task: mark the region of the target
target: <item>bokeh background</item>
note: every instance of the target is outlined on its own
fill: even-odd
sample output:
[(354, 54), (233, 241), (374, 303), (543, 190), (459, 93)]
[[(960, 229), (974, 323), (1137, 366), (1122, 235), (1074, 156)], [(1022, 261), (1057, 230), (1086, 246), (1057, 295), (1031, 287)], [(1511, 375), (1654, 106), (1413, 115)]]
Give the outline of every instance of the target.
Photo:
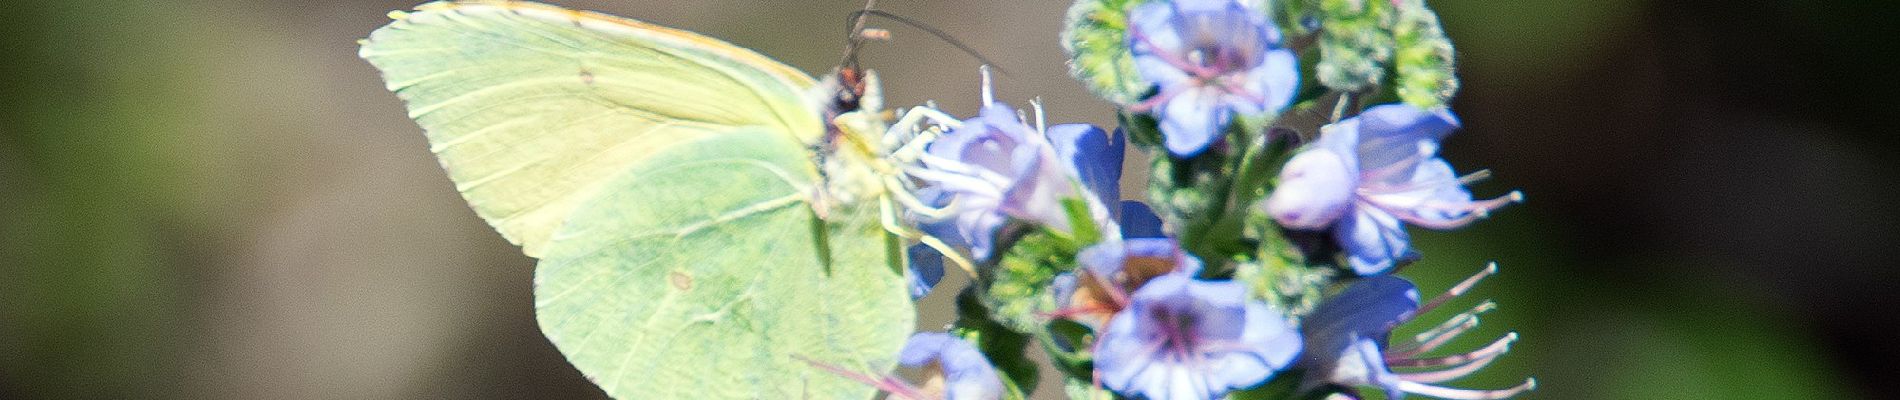
[[(50, 1), (6, 3), (0, 17), (0, 398), (600, 398), (535, 330), (530, 292), (531, 262), (469, 212), (428, 152), (424, 138), (353, 44), (409, 1)], [(1498, 176), (1476, 188), (1483, 196), (1521, 187), (1531, 200), (1463, 231), (1418, 234), (1425, 261), (1403, 272), (1432, 294), (1495, 259), (1504, 269), (1476, 293), (1503, 303), (1462, 349), (1515, 329), (1524, 336), (1510, 356), (1461, 387), (1506, 387), (1529, 373), (1542, 383), (1529, 398), (1866, 398), (1894, 392), (1900, 356), (1900, 289), (1889, 253), (1897, 244), (1893, 118), (1900, 115), (1892, 41), (1900, 38), (1900, 3), (1884, 1), (1433, 0), (1458, 48), (1464, 88), (1454, 105), (1467, 127), (1447, 143), (1446, 156), (1463, 169), (1492, 168)], [(880, 6), (942, 28), (1003, 64), (1000, 98), (1020, 104), (1040, 95), (1055, 121), (1113, 124), (1111, 110), (1067, 77), (1056, 35), (1066, 1), (883, 1)], [(616, 1), (560, 2), (704, 32), (820, 73), (837, 62), (850, 1)], [(960, 115), (976, 109), (976, 61), (912, 29), (887, 24), (897, 39), (867, 49), (865, 64), (882, 71), (893, 105), (934, 99)]]

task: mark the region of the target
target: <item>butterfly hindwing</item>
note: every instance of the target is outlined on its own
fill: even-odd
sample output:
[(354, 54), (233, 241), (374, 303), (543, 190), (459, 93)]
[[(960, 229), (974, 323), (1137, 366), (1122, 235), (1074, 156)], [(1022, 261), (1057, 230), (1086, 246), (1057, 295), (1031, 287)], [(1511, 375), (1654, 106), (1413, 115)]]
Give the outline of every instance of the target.
[(857, 207), (823, 222), (810, 209), (810, 187), (819, 179), (805, 154), (783, 138), (763, 139), (744, 131), (700, 138), (643, 161), (607, 184), (602, 195), (585, 204), (556, 234), (536, 271), (536, 313), (542, 331), (571, 362), (612, 397), (627, 399), (723, 399), (870, 398), (875, 389), (815, 367), (808, 360), (870, 371), (885, 371), (914, 326), (915, 313), (904, 278), (890, 265), (892, 250), (872, 208)]

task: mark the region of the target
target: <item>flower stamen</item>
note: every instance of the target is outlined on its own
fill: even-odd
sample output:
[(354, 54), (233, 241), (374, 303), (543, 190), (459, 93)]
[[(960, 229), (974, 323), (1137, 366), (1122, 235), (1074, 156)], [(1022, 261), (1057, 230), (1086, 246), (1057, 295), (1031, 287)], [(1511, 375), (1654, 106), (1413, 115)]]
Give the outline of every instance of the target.
[(1432, 311), (1452, 299), (1468, 292), (1484, 279), (1497, 273), (1498, 267), (1495, 262), (1490, 262), (1486, 267), (1452, 287), (1444, 293), (1423, 304), (1415, 311), (1415, 315), (1421, 315)]
[(1481, 390), (1448, 388), (1407, 381), (1401, 381), (1397, 384), (1399, 389), (1405, 392), (1447, 399), (1460, 400), (1472, 400), (1505, 399), (1535, 389), (1536, 383), (1535, 378), (1527, 378), (1525, 382), (1512, 388), (1495, 390)]
[(1470, 310), (1455, 316), (1442, 324), (1418, 335), (1413, 338), (1415, 345), (1387, 352), (1399, 358), (1407, 358), (1431, 351), (1455, 338), (1478, 325), (1480, 320), (1479, 315), (1496, 309), (1497, 305), (1492, 301), (1487, 301)]
[(1490, 345), (1469, 353), (1426, 359), (1411, 359), (1388, 362), (1389, 367), (1451, 367), (1443, 370), (1424, 372), (1403, 373), (1397, 374), (1407, 380), (1426, 383), (1438, 383), (1466, 376), (1482, 368), (1509, 351), (1510, 344), (1516, 341), (1517, 335), (1513, 332), (1495, 341)]

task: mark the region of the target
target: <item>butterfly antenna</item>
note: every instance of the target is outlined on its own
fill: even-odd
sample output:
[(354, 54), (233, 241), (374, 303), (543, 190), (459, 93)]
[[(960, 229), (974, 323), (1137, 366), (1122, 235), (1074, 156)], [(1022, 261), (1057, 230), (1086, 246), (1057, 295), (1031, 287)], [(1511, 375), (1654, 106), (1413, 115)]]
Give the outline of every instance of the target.
[[(849, 14), (847, 19), (852, 32), (854, 50), (856, 45), (860, 44), (866, 39), (861, 33), (864, 21), (873, 16), (896, 22), (928, 33), (949, 44), (986, 65), (993, 66), (997, 73), (1007, 77), (1012, 75), (993, 61), (984, 56), (980, 52), (943, 31), (927, 24), (905, 17), (870, 7), (874, 0), (867, 4), (865, 9), (855, 11)], [(855, 61), (855, 50), (847, 55), (847, 61)]]
[(864, 32), (870, 15), (869, 11), (875, 10), (876, 0), (867, 0), (863, 9), (852, 13), (847, 19), (847, 45), (843, 58), (839, 64), (841, 68), (854, 70), (858, 68), (858, 51), (869, 38)]

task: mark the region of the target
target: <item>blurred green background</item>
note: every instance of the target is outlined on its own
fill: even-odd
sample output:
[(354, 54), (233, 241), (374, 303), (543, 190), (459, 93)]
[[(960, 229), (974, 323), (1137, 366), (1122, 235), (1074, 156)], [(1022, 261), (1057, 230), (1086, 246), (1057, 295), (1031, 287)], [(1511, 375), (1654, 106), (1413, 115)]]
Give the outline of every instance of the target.
[[(0, 371), (0, 398), (591, 398), (601, 396), (536, 332), (530, 293), (531, 262), (468, 211), (428, 152), (424, 138), (369, 65), (356, 58), (354, 40), (387, 21), (384, 12), (414, 5), (403, 1), (72, 1), (7, 3), (0, 19)], [(1498, 177), (1478, 186), (1480, 196), (1522, 188), (1531, 200), (1462, 232), (1417, 234), (1426, 259), (1403, 272), (1433, 294), (1494, 259), (1504, 270), (1457, 307), (1487, 296), (1504, 305), (1455, 348), (1473, 348), (1510, 330), (1524, 334), (1512, 355), (1457, 387), (1503, 387), (1534, 374), (1541, 386), (1530, 398), (1854, 398), (1892, 392), (1900, 342), (1888, 337), (1900, 327), (1900, 289), (1889, 257), (1900, 218), (1888, 195), (1897, 176), (1891, 118), (1900, 114), (1892, 40), (1900, 36), (1900, 3), (1880, 1), (1433, 0), (1458, 47), (1465, 87), (1454, 106), (1468, 128), (1447, 143), (1446, 156), (1464, 169), (1493, 168)], [(998, 97), (1016, 103), (1043, 97), (1054, 122), (1114, 123), (1109, 108), (1067, 77), (1056, 35), (1066, 2), (883, 0), (880, 7), (938, 26), (1003, 64)], [(838, 61), (846, 14), (858, 1), (620, 1), (560, 2), (707, 33), (820, 73)], [(894, 106), (934, 99), (960, 115), (976, 108), (976, 61), (912, 29), (889, 25), (897, 39), (868, 49), (865, 64), (882, 71)]]

